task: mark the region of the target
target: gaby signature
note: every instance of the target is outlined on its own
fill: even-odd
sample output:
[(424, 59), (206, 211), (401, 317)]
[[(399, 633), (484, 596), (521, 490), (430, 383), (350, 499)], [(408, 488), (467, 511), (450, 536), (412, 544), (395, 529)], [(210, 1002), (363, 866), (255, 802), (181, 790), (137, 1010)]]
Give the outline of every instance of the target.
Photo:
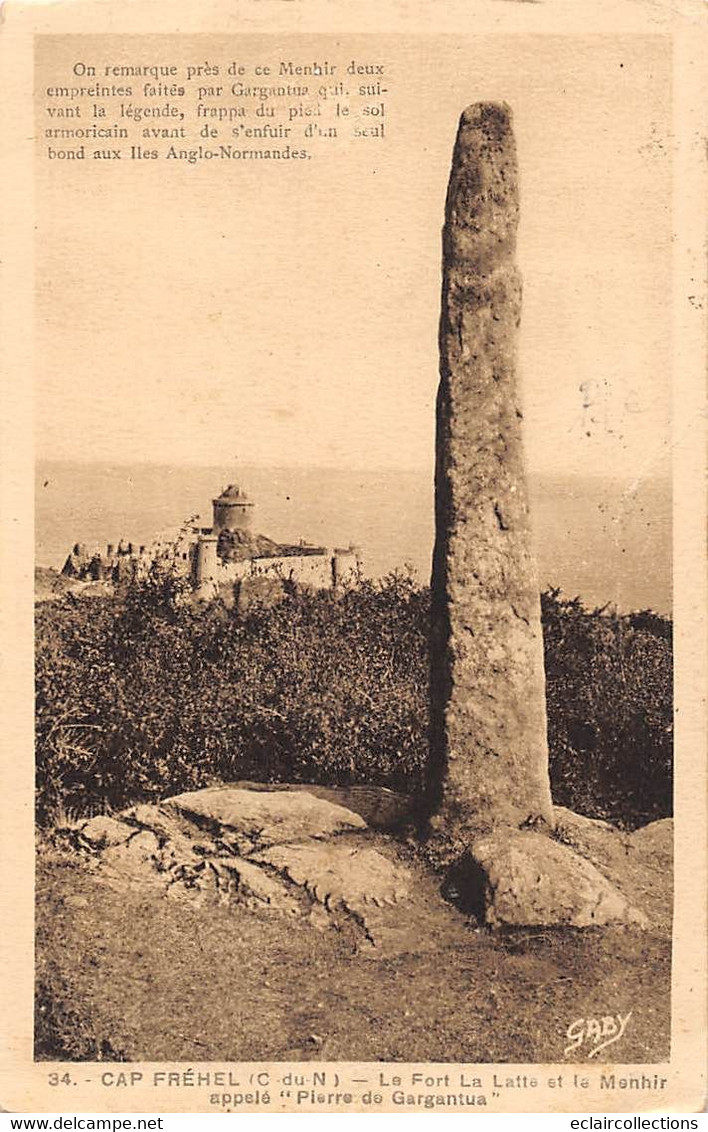
[(625, 1015), (616, 1014), (593, 1018), (579, 1018), (570, 1023), (566, 1031), (566, 1036), (571, 1042), (564, 1050), (564, 1057), (585, 1045), (591, 1047), (587, 1055), (592, 1058), (601, 1051), (621, 1038), (625, 1032), (628, 1023), (632, 1015), (632, 1010)]

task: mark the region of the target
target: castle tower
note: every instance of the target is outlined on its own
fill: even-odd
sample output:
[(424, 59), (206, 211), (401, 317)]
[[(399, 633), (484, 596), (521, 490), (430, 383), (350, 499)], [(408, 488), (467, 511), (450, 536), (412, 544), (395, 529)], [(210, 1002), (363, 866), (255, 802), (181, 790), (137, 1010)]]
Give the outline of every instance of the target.
[(233, 531), (250, 531), (252, 526), (252, 520), (254, 504), (238, 485), (232, 484), (225, 488), (221, 495), (213, 500), (213, 533), (217, 536), (222, 530)]
[(331, 557), (332, 579), (332, 586), (336, 590), (348, 583), (355, 583), (361, 578), (361, 548), (351, 544), (348, 548), (335, 548)]
[(196, 545), (193, 562), (193, 581), (198, 589), (216, 581), (218, 576), (219, 566), (217, 555), (217, 539), (215, 535), (202, 535)]

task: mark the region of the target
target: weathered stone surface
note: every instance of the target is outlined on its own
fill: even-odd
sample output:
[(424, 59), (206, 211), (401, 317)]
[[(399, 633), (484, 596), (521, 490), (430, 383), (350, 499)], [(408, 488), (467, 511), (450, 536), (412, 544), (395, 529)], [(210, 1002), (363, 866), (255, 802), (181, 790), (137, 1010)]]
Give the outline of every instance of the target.
[(105, 848), (101, 854), (101, 865), (125, 878), (138, 881), (153, 878), (155, 856), (159, 850), (159, 842), (155, 835), (146, 830), (136, 832), (133, 830), (129, 840)]
[(98, 815), (88, 820), (81, 829), (80, 834), (81, 838), (93, 848), (102, 848), (121, 844), (126, 841), (135, 833), (135, 829), (121, 820), (106, 815)]
[(409, 898), (411, 886), (409, 875), (403, 867), (392, 862), (372, 847), (353, 846), (339, 840), (325, 846), (315, 843), (292, 844), (275, 846), (258, 855), (258, 859), (280, 870), (296, 884), (305, 888), (319, 903), (331, 908), (340, 906), (362, 915), (374, 908), (395, 905)]
[(598, 819), (591, 819), (560, 806), (554, 806), (555, 824), (554, 836), (559, 841), (575, 850), (601, 868), (605, 872), (617, 872), (625, 864), (628, 851), (627, 836), (609, 823)]
[(629, 842), (632, 849), (641, 851), (646, 854), (654, 854), (658, 860), (663, 857), (667, 863), (673, 861), (674, 827), (673, 819), (665, 818), (651, 823), (634, 831), (629, 837)]
[(418, 931), (411, 907), (401, 909), (397, 906), (410, 904), (413, 886), (411, 876), (403, 865), (391, 861), (373, 847), (353, 846), (341, 841), (325, 845), (314, 843), (276, 846), (260, 854), (258, 859), (273, 866), (302, 888), (329, 912), (341, 911), (351, 914), (364, 930), (370, 945), (388, 953), (414, 948)]
[(318, 784), (286, 783), (274, 784), (243, 780), (232, 784), (238, 788), (258, 792), (286, 792), (291, 793), (306, 792), (352, 811), (360, 816), (370, 829), (391, 830), (415, 822), (417, 814), (413, 797), (384, 787), (356, 784), (345, 786), (327, 786)]
[(309, 924), (319, 931), (327, 931), (332, 925), (332, 921), (327, 911), (322, 905), (315, 903), (312, 907), (307, 918)]
[(470, 882), (479, 886), (480, 902), (483, 902), (486, 922), (491, 925), (524, 926), (530, 925), (587, 927), (620, 924), (644, 927), (648, 925), (647, 917), (638, 909), (586, 858), (542, 833), (505, 828), (477, 840), (472, 845), (469, 866)]
[(608, 823), (584, 817), (562, 807), (555, 807), (556, 823), (554, 837), (592, 862), (605, 877), (622, 892), (631, 904), (645, 914), (651, 927), (663, 931), (670, 930), (673, 905), (673, 819), (662, 819), (627, 834)]
[(164, 889), (165, 896), (172, 900), (178, 900), (194, 907), (209, 906), (217, 903), (226, 905), (230, 902), (229, 885), (226, 878), (222, 879), (219, 870), (203, 859), (196, 861), (184, 861), (174, 866), (165, 877), (166, 885)]
[(530, 532), (516, 376), (516, 343), (521, 307), (521, 282), (514, 260), (519, 207), (516, 155), (509, 108), (502, 104), (478, 104), (464, 111), (459, 125), (448, 192), (443, 243), (444, 278), (440, 332), (441, 372), (437, 408), (436, 486), (436, 540), (433, 571), (433, 624), (430, 781), (433, 804), (439, 811), (432, 828), (460, 845), (501, 825), (517, 828), (529, 820), (553, 824), (549, 780), (539, 591), (530, 551)]
[(225, 786), (210, 788), (173, 797), (165, 802), (164, 806), (200, 823), (236, 831), (262, 847), (301, 840), (307, 838), (323, 838), (342, 831), (363, 829), (367, 826), (360, 816), (332, 803), (303, 792), (291, 794), (282, 792), (262, 793)]
[(143, 803), (129, 809), (125, 814), (125, 818), (136, 826), (148, 829), (155, 833), (161, 840), (172, 839), (178, 840), (180, 836), (188, 832), (195, 833), (192, 825), (184, 818), (172, 811), (165, 809), (160, 805)]
[(219, 870), (225, 870), (234, 878), (236, 890), (240, 899), (267, 906), (272, 910), (290, 914), (297, 914), (300, 910), (296, 901), (292, 898), (283, 882), (269, 874), (257, 865), (240, 857), (220, 858), (213, 862)]

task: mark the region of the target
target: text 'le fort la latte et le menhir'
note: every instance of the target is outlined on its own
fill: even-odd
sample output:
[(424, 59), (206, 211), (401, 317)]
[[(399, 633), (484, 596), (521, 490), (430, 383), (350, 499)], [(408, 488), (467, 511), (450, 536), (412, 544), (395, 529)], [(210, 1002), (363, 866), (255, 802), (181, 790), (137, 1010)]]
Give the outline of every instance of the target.
[[(49, 141), (129, 140), (130, 148), (92, 149), (82, 145), (71, 148), (46, 147), (45, 156), (51, 161), (180, 159), (191, 164), (210, 159), (311, 159), (317, 152), (317, 142), (354, 139), (379, 140), (386, 138), (388, 82), (385, 64), (377, 61), (320, 62), (302, 63), (289, 60), (252, 63), (156, 64), (124, 65), (78, 61), (71, 66), (71, 83), (53, 81), (42, 87), (48, 101), (43, 137)], [(158, 140), (191, 140), (196, 148), (146, 146)], [(268, 143), (268, 148), (251, 149), (232, 145), (233, 141)], [(140, 85), (110, 81), (141, 79)], [(286, 143), (282, 146), (270, 146), (273, 141)]]

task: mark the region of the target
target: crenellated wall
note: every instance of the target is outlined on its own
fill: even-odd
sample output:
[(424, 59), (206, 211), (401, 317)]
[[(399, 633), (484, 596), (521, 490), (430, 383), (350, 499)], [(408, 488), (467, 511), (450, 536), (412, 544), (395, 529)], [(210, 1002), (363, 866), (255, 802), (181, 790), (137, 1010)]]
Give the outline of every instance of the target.
[(177, 539), (138, 547), (131, 543), (108, 544), (105, 550), (76, 544), (67, 558), (62, 571), (65, 575), (89, 581), (122, 582), (146, 577), (154, 563), (178, 577), (189, 578), (196, 590), (206, 593), (222, 585), (235, 583), (246, 578), (267, 577), (295, 583), (317, 589), (336, 589), (355, 583), (360, 575), (360, 552), (354, 548), (332, 550), (324, 548), (318, 552), (253, 557), (224, 562), (217, 554), (217, 536), (202, 531)]

